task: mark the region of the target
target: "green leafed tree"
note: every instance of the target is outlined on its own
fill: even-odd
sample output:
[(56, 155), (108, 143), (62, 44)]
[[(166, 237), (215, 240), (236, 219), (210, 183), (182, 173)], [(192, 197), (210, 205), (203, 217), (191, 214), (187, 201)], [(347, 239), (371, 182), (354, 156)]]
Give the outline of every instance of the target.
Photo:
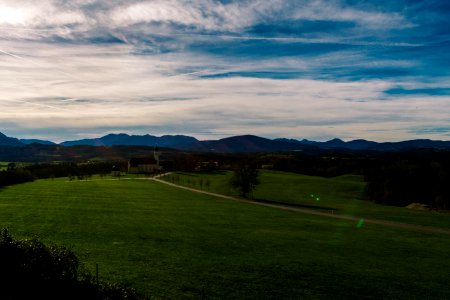
[(242, 197), (247, 198), (251, 195), (252, 191), (256, 190), (256, 186), (260, 183), (258, 177), (259, 174), (256, 166), (249, 164), (242, 164), (235, 170), (233, 176), (230, 181), (230, 185), (236, 190), (237, 190)]

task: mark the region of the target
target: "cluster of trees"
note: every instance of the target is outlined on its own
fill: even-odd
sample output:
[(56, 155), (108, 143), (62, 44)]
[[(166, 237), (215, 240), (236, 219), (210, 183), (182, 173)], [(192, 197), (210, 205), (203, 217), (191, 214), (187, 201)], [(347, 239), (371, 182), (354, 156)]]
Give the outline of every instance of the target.
[(15, 299), (19, 300), (32, 299), (112, 299), (145, 299), (134, 290), (122, 285), (99, 281), (87, 271), (80, 271), (78, 258), (70, 249), (60, 246), (48, 246), (36, 239), (14, 239), (6, 228), (0, 234), (0, 280), (1, 284), (0, 293), (0, 299)]
[(258, 158), (260, 164), (265, 165), (272, 169), (282, 171), (298, 173), (306, 175), (328, 177), (333, 177), (346, 174), (357, 174), (362, 175), (368, 161), (368, 156), (362, 154), (358, 155), (350, 153), (334, 152), (324, 153), (319, 155), (298, 153), (262, 155)]
[(28, 182), (38, 179), (54, 178), (61, 177), (68, 177), (74, 179), (76, 178), (81, 179), (88, 178), (95, 174), (102, 175), (100, 176), (111, 174), (112, 169), (123, 171), (127, 171), (127, 161), (120, 161), (91, 162), (75, 163), (41, 163), (31, 164), (19, 167), (14, 163), (9, 163), (6, 170), (0, 171), (0, 187)]
[(367, 199), (382, 204), (400, 206), (404, 206), (414, 203), (420, 203), (439, 209), (450, 210), (450, 152), (445, 150), (423, 149), (423, 150), (392, 152), (335, 152), (320, 153), (316, 155), (299, 153), (283, 154), (284, 153), (259, 155), (257, 159), (260, 166), (266, 164), (272, 169), (317, 176), (332, 177), (347, 174), (363, 175), (367, 183), (366, 192)]
[(220, 169), (234, 170), (245, 164), (250, 164), (275, 170), (318, 176), (331, 177), (347, 174), (363, 174), (363, 170), (371, 159), (370, 155), (362, 153), (340, 152), (336, 151), (322, 152), (316, 153), (290, 152), (268, 153), (184, 153), (172, 153), (170, 159), (172, 163), (172, 168), (165, 168), (166, 170), (187, 171), (212, 171)]
[(450, 209), (450, 158), (448, 154), (445, 155), (437, 153), (435, 155), (423, 154), (398, 154), (381, 158), (376, 161), (371, 167), (365, 170), (365, 181), (367, 182), (366, 193), (369, 199), (377, 203), (400, 206), (405, 206), (412, 203), (418, 203), (425, 204), (438, 209)]
[(316, 176), (331, 177), (347, 174), (363, 175), (367, 184), (366, 195), (368, 200), (387, 205), (405, 206), (414, 202), (425, 204), (440, 209), (450, 209), (450, 152), (435, 150), (416, 150), (418, 151), (386, 152), (367, 152), (333, 151), (317, 153), (268, 153), (246, 154), (207, 154), (205, 158), (199, 155), (184, 158), (191, 164), (181, 164), (188, 169), (193, 169), (195, 161), (199, 161), (207, 159), (217, 161), (221, 169), (228, 169), (235, 170), (234, 175), (230, 183), (243, 197), (249, 197), (258, 183), (257, 168), (265, 168)]
[[(414, 203), (420, 203), (439, 209), (450, 210), (450, 152), (443, 150), (423, 149), (425, 150), (393, 152), (331, 152), (315, 154), (293, 153), (276, 153), (255, 155), (252, 160), (260, 167), (264, 167), (276, 170), (285, 171), (317, 176), (332, 177), (347, 174), (363, 175), (367, 183), (366, 192), (367, 199), (381, 204), (400, 206), (404, 206)], [(246, 187), (242, 182), (249, 182), (244, 177), (251, 175), (244, 169), (237, 168), (231, 184), (240, 191), (241, 195), (247, 197), (255, 185)]]
[(109, 175), (114, 168), (121, 171), (126, 171), (128, 162), (124, 160), (118, 161), (90, 161), (78, 163), (70, 162), (72, 163), (59, 163), (55, 164), (49, 163), (32, 164), (23, 168), (29, 171), (34, 177), (41, 179), (56, 177), (89, 177), (95, 174), (102, 175)]
[(0, 187), (28, 182), (32, 181), (34, 180), (34, 176), (32, 175), (30, 171), (22, 169), (23, 168), (18, 168), (15, 163), (9, 163), (6, 170), (0, 171)]
[[(165, 168), (166, 172), (172, 170), (193, 171), (198, 170), (198, 166), (213, 166), (220, 169), (237, 170), (230, 184), (244, 197), (249, 197), (252, 191), (258, 183), (257, 176), (257, 168), (266, 168), (309, 175), (331, 177), (347, 174), (364, 175), (367, 186), (367, 198), (372, 201), (383, 204), (404, 206), (414, 202), (422, 203), (441, 209), (450, 209), (450, 152), (435, 150), (419, 150), (410, 152), (390, 152), (392, 153), (335, 151), (315, 153), (304, 153), (300, 152), (280, 153), (228, 154), (211, 153), (199, 154), (175, 152), (168, 154)], [(7, 170), (0, 171), (0, 186), (22, 183), (38, 178), (67, 177), (75, 179), (88, 178), (94, 174), (106, 175), (111, 173), (112, 169), (123, 171), (127, 169), (127, 160), (74, 163), (46, 163), (32, 164), (19, 168), (13, 163), (8, 166)], [(211, 183), (201, 180), (188, 183), (190, 185), (208, 189)], [(178, 184), (179, 178), (174, 177), (169, 180)]]

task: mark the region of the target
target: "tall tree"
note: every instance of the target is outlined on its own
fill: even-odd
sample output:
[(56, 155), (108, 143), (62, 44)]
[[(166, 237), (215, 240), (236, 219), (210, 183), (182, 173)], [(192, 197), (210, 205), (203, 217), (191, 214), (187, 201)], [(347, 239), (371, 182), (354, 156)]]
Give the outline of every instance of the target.
[(256, 166), (249, 164), (243, 164), (237, 168), (234, 172), (233, 176), (230, 181), (230, 185), (239, 192), (242, 197), (247, 198), (250, 196), (252, 191), (255, 190), (256, 186), (260, 183), (258, 177), (259, 174)]

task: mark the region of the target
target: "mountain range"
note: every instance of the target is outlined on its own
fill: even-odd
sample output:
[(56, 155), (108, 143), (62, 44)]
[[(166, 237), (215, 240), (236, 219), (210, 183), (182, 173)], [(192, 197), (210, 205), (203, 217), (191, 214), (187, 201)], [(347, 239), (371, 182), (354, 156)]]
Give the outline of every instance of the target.
[(193, 137), (182, 135), (166, 135), (159, 137), (151, 135), (130, 135), (122, 133), (118, 134), (111, 134), (98, 138), (67, 141), (57, 144), (50, 141), (33, 139), (19, 139), (12, 137), (8, 137), (0, 132), (0, 146), (17, 147), (24, 147), (31, 144), (56, 145), (69, 147), (82, 145), (89, 146), (154, 146), (189, 151), (231, 153), (248, 152), (295, 151), (299, 151), (319, 149), (332, 150), (373, 151), (397, 151), (413, 149), (450, 149), (450, 141), (435, 141), (426, 139), (422, 139), (396, 142), (381, 142), (381, 143), (359, 139), (346, 142), (340, 139), (334, 139), (324, 142), (311, 141), (305, 139), (301, 140), (281, 138), (277, 139), (269, 139), (252, 135), (246, 135), (236, 136), (215, 140), (207, 140), (201, 141)]

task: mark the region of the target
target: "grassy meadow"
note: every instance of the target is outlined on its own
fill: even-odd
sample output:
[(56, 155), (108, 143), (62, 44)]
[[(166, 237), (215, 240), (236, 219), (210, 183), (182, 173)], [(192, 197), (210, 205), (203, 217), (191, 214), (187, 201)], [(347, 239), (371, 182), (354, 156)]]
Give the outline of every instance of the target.
[[(78, 254), (87, 269), (94, 270), (99, 263), (100, 278), (127, 283), (155, 299), (331, 299), (359, 298), (364, 299), (439, 299), (450, 298), (450, 291), (447, 287), (450, 276), (450, 262), (447, 258), (450, 247), (449, 235), (422, 233), (374, 225), (358, 226), (355, 222), (331, 219), (220, 199), (171, 187), (152, 181), (136, 178), (132, 180), (107, 180), (94, 177), (92, 181), (41, 180), (0, 189), (0, 227), (8, 227), (15, 236), (24, 237), (38, 236), (41, 240), (69, 246)], [(317, 203), (343, 210), (348, 206), (337, 206), (346, 199), (358, 201), (359, 193), (352, 187), (362, 185), (357, 178), (340, 178), (334, 191), (316, 178), (312, 178), (311, 189), (305, 192), (306, 197), (313, 189), (321, 198)], [(260, 189), (254, 195), (271, 201), (288, 199), (291, 190), (298, 186), (278, 185), (276, 178), (287, 182), (293, 178), (308, 179), (299, 175), (264, 172)], [(226, 173), (210, 177), (210, 189), (225, 192), (222, 176), (230, 176)], [(272, 191), (270, 187), (281, 186), (286, 190)], [(340, 198), (330, 197), (338, 193)]]
[[(0, 161), (0, 171), (4, 171), (7, 170), (8, 166), (11, 163), (9, 162)], [(21, 162), (14, 162), (15, 166), (16, 167), (18, 168), (23, 167), (29, 165), (29, 163)]]
[[(260, 183), (253, 193), (252, 198), (257, 201), (280, 203), (327, 212), (362, 218), (372, 218), (421, 225), (450, 228), (450, 214), (446, 212), (412, 210), (402, 207), (380, 205), (364, 200), (365, 183), (360, 175), (345, 175), (332, 178), (327, 178), (275, 171), (262, 170), (259, 177)], [(232, 171), (218, 171), (210, 173), (193, 173), (177, 172), (162, 178), (167, 181), (203, 190), (234, 196), (239, 196), (230, 186), (229, 181), (232, 176)], [(209, 185), (204, 184), (209, 181)]]
[(7, 162), (1, 162), (0, 160), (0, 171), (6, 170), (9, 163)]

